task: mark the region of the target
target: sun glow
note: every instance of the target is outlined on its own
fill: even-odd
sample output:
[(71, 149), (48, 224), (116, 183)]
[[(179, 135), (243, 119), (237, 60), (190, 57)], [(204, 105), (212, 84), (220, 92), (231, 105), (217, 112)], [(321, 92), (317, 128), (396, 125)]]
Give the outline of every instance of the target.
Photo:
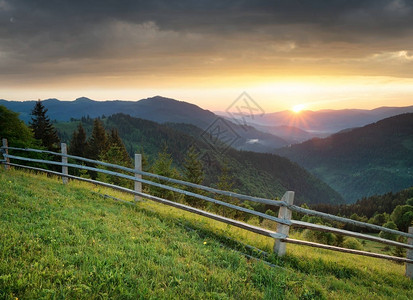
[(296, 113), (300, 113), (305, 107), (305, 105), (303, 104), (297, 104), (299, 105), (295, 105), (292, 109), (293, 112)]

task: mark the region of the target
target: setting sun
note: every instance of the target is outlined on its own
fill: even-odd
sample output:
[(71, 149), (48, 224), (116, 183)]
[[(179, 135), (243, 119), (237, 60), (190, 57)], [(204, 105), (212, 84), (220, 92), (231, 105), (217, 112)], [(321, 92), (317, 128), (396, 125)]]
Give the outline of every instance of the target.
[(292, 110), (294, 113), (298, 113), (302, 111), (305, 107), (305, 105), (303, 104), (297, 104), (299, 105), (295, 105), (292, 109)]

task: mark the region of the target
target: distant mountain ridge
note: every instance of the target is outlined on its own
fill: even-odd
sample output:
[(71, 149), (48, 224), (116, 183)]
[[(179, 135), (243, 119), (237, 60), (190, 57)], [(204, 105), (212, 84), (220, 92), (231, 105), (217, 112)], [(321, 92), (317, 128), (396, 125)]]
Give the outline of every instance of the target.
[[(149, 98), (136, 101), (111, 100), (109, 101), (97, 101), (84, 97), (80, 97), (73, 101), (61, 101), (57, 99), (50, 99), (42, 100), (43, 105), (48, 109), (48, 113), (51, 119), (55, 119), (61, 121), (68, 121), (72, 118), (78, 118), (88, 115), (92, 118), (98, 117), (104, 115), (108, 116), (117, 113), (124, 113), (161, 123), (174, 121), (177, 119), (185, 119), (189, 122), (195, 122), (199, 125), (205, 126), (209, 124), (210, 119), (215, 117), (214, 113), (189, 103), (159, 96)], [(4, 105), (8, 108), (19, 113), (22, 120), (26, 122), (30, 120), (30, 112), (36, 101), (33, 100), (20, 102), (12, 101), (0, 100), (0, 104)]]
[[(56, 99), (49, 99), (41, 101), (48, 110), (49, 117), (53, 120), (68, 121), (72, 118), (79, 119), (84, 116), (88, 115), (92, 118), (98, 117), (104, 115), (109, 116), (116, 113), (121, 113), (128, 114), (134, 117), (140, 118), (160, 123), (183, 123), (192, 124), (205, 130), (215, 122), (219, 117), (210, 111), (203, 109), (196, 105), (186, 102), (158, 96), (136, 101), (123, 101), (119, 100), (107, 101), (96, 101), (83, 97), (79, 98), (74, 101), (60, 101)], [(266, 132), (262, 132), (250, 126), (241, 126), (232, 122), (227, 120), (225, 130), (234, 130), (236, 139), (231, 145), (238, 149), (255, 151), (260, 152), (271, 152), (274, 148), (278, 148), (289, 144), (289, 142), (279, 137)], [(0, 100), (0, 105), (3, 105), (12, 110), (20, 113), (20, 118), (26, 122), (30, 120), (30, 113), (36, 101), (27, 101), (21, 102)]]
[(290, 111), (284, 111), (272, 113), (268, 113), (261, 117), (254, 118), (254, 123), (263, 126), (291, 126), (299, 128), (315, 136), (321, 137), (325, 137), (330, 134), (335, 133), (350, 128), (361, 127), (378, 121), (386, 118), (404, 113), (413, 113), (413, 104), (412, 106), (400, 107), (381, 107), (370, 110), (362, 109), (323, 110), (315, 111), (308, 110), (297, 113)]
[(360, 198), (390, 192), (395, 192), (413, 186), (413, 113), (407, 113), (381, 120), (372, 124), (335, 134), (327, 138), (315, 138), (300, 144), (275, 150), (277, 154), (284, 156), (298, 163), (327, 183), (342, 195), (347, 202), (353, 202)]
[[(220, 112), (217, 114), (190, 103), (160, 96), (156, 96), (136, 101), (111, 100), (107, 101), (95, 101), (85, 97), (78, 98), (74, 101), (61, 101), (57, 99), (42, 100), (51, 119), (66, 121), (88, 115), (92, 118), (104, 115), (109, 116), (116, 113), (123, 113), (136, 117), (161, 123), (183, 123), (192, 124), (205, 130), (215, 122), (220, 115), (225, 119), (229, 129), (235, 131), (239, 138), (231, 145), (237, 149), (271, 153), (274, 149), (305, 141), (314, 137), (326, 137), (330, 135), (349, 128), (360, 127), (397, 114), (408, 112), (413, 112), (413, 106), (401, 107), (382, 107), (371, 110), (352, 109), (338, 110), (303, 111), (298, 114), (290, 111), (285, 111), (265, 114), (261, 116), (254, 116), (248, 126), (241, 126), (229, 117), (227, 113)], [(20, 118), (26, 122), (30, 121), (30, 112), (34, 105), (35, 101), (22, 101), (24, 102), (0, 100), (0, 104), (12, 110), (20, 113)]]

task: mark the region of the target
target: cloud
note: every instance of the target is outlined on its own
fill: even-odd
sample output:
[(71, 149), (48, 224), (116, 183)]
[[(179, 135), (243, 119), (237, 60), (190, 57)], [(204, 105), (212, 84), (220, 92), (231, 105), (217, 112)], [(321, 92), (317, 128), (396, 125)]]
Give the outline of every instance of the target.
[(11, 10), (10, 9), (10, 5), (4, 0), (0, 0), (0, 12), (5, 11)]
[[(0, 77), (12, 74), (21, 76), (56, 77), (82, 74), (105, 75), (112, 74), (133, 76), (137, 74), (167, 72), (172, 74), (240, 72), (258, 71), (269, 72), (282, 72), (287, 69), (299, 71), (315, 69), (321, 73), (337, 69), (344, 73), (361, 73), (372, 64), (386, 60), (379, 53), (399, 53), (406, 50), (405, 61), (410, 62), (410, 53), (413, 49), (413, 13), (411, 1), (395, 0), (371, 0), (349, 1), (344, 0), (282, 1), (249, 0), (241, 1), (230, 0), (226, 1), (189, 0), (171, 1), (162, 0), (146, 1), (127, 0), (120, 2), (115, 0), (85, 1), (0, 0)], [(372, 66), (372, 70), (386, 74), (387, 63), (383, 63), (383, 67)], [(413, 76), (413, 71), (409, 72), (404, 69), (399, 76)], [(392, 76), (398, 73), (392, 68)], [(361, 65), (358, 69), (356, 61)]]
[(392, 63), (397, 63), (397, 62), (401, 63), (408, 62), (413, 62), (413, 53), (409, 53), (409, 51), (403, 50), (399, 51), (391, 52), (385, 52), (377, 54), (372, 55), (371, 59), (374, 61), (384, 61)]

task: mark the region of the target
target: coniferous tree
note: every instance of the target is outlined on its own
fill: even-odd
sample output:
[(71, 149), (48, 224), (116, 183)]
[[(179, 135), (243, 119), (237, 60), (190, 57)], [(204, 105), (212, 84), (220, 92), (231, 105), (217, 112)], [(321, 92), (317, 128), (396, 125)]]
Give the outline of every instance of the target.
[[(122, 149), (115, 145), (112, 145), (100, 158), (99, 160), (105, 162), (113, 164), (120, 165), (128, 167), (131, 167), (131, 161), (129, 157), (128, 161), (123, 160)], [(133, 182), (130, 180), (113, 175), (105, 174), (100, 172), (97, 176), (98, 180), (125, 187), (132, 188)], [(126, 172), (118, 169), (109, 167), (102, 166), (99, 168), (119, 173), (130, 175)]]
[(87, 140), (86, 133), (82, 125), (82, 123), (79, 123), (77, 130), (74, 131), (72, 137), (69, 147), (69, 154), (77, 156), (84, 157), (86, 156), (86, 152), (88, 145)]
[[(230, 171), (228, 164), (229, 163), (224, 163), (221, 170), (221, 174), (218, 179), (217, 188), (220, 190), (227, 191), (231, 191), (233, 188), (234, 184), (233, 180), (233, 176), (231, 176)], [(235, 218), (236, 216), (241, 214), (242, 213), (238, 213), (236, 210), (223, 206), (219, 206), (218, 211), (222, 213), (222, 215), (227, 216), (225, 217)], [(217, 195), (216, 198), (217, 199), (221, 201), (236, 205), (239, 205), (239, 200), (229, 196), (221, 195)]]
[(87, 156), (92, 159), (97, 160), (108, 150), (108, 141), (106, 133), (102, 122), (100, 119), (96, 118), (94, 121), (93, 125), (92, 134), (89, 139), (88, 142), (87, 152)]
[(60, 148), (60, 140), (57, 134), (56, 130), (52, 124), (49, 118), (46, 114), (48, 110), (44, 107), (40, 100), (38, 100), (35, 105), (31, 113), (32, 117), (30, 124), (30, 128), (31, 128), (34, 134), (35, 139), (40, 140), (42, 145), (51, 151), (58, 151)]
[[(172, 160), (171, 155), (167, 151), (167, 147), (164, 147), (162, 152), (158, 153), (158, 157), (152, 166), (150, 172), (167, 177), (176, 179), (180, 179), (180, 175), (178, 171), (172, 164)], [(150, 193), (153, 195), (171, 200), (178, 202), (182, 201), (183, 197), (181, 194), (168, 190), (158, 187), (150, 186)], [(165, 181), (155, 179), (154, 182), (162, 183), (165, 184)], [(177, 185), (167, 183), (167, 185), (177, 187)]]
[[(107, 160), (112, 160), (109, 162), (129, 167), (132, 167), (132, 161), (126, 149), (125, 145), (119, 135), (117, 129), (112, 129), (108, 137), (108, 143), (109, 147), (108, 151), (104, 155)], [(108, 155), (109, 152), (114, 152), (110, 155)], [(111, 151), (112, 147), (114, 149)]]
[[(199, 158), (199, 154), (196, 150), (194, 146), (191, 146), (187, 153), (184, 162), (184, 180), (193, 183), (198, 184), (202, 184), (204, 177), (203, 165)], [(191, 196), (186, 196), (185, 198), (188, 203), (189, 204), (195, 207), (201, 207), (203, 201), (195, 197)], [(199, 194), (204, 194), (202, 190), (190, 187), (186, 187), (187, 191)]]
[[(132, 161), (129, 155), (123, 142), (118, 134), (118, 130), (114, 129), (113, 128), (108, 136), (108, 150), (101, 154), (99, 160), (110, 163), (127, 167), (132, 167)], [(101, 173), (99, 173), (98, 178), (100, 180), (125, 187), (132, 188), (132, 181), (117, 176), (111, 175), (104, 175)], [(128, 174), (127, 173), (118, 169), (114, 168), (103, 167), (101, 168), (120, 173)]]

